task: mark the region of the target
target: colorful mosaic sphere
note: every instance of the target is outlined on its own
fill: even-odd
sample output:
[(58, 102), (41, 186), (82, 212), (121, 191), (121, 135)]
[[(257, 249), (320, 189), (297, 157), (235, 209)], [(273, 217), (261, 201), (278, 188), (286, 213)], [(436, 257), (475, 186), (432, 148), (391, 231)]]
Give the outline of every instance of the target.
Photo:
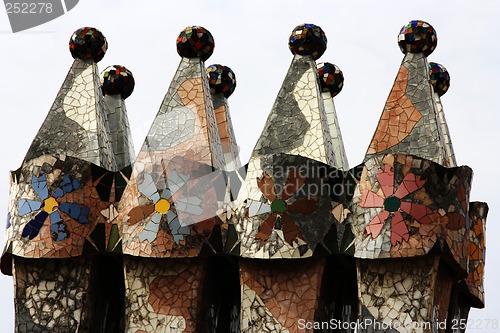
[(125, 99), (131, 95), (133, 91), (135, 86), (135, 82), (134, 78), (132, 74), (126, 67), (118, 65), (114, 65), (106, 68), (101, 74), (101, 86), (103, 95), (121, 95), (122, 98)]
[(334, 97), (342, 90), (344, 82), (344, 77), (342, 72), (339, 67), (330, 63), (326, 62), (324, 63), (318, 64), (318, 74), (320, 82), (321, 87), (324, 92), (330, 92), (331, 96)]
[(318, 59), (325, 52), (327, 44), (327, 40), (326, 36), (324, 32), (320, 27), (313, 24), (301, 24), (294, 29), (289, 39), (289, 48), (293, 54), (306, 55), (311, 55), (314, 60)]
[(191, 26), (184, 29), (179, 35), (177, 39), (177, 50), (178, 54), (182, 57), (191, 58), (201, 58), (204, 62), (212, 55), (215, 45), (213, 37), (209, 31), (202, 27), (198, 26)]
[(421, 52), (427, 57), (433, 52), (437, 45), (437, 37), (436, 32), (430, 24), (424, 21), (419, 20), (410, 21), (410, 22), (402, 28), (398, 36), (398, 43), (401, 50), (405, 54), (409, 52), (414, 53), (419, 53)]
[(445, 67), (437, 63), (431, 62), (429, 64), (429, 69), (430, 81), (433, 87), (434, 91), (440, 96), (444, 95), (448, 91), (450, 84), (450, 77), (449, 73)]
[(89, 27), (85, 27), (75, 31), (72, 36), (69, 42), (70, 51), (73, 58), (78, 59), (84, 60), (88, 60), (92, 59), (96, 63), (100, 61), (104, 56), (107, 50), (108, 46), (106, 39), (102, 33), (95, 28)]
[(233, 93), (236, 87), (236, 78), (234, 73), (229, 67), (217, 64), (209, 66), (206, 70), (211, 93), (216, 94), (221, 93), (227, 98)]

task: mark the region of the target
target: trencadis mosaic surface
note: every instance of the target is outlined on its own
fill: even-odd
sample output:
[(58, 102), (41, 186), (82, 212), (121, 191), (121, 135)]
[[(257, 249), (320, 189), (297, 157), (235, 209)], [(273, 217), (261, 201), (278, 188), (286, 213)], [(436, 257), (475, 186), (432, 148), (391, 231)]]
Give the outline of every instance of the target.
[(488, 211), (487, 203), (470, 201), (472, 169), (457, 164), (441, 98), (450, 89), (450, 75), (444, 66), (427, 60), (437, 45), (437, 33), (428, 22), (412, 21), (401, 29), (397, 40), (404, 57), (363, 161), (350, 169), (334, 102), (344, 85), (344, 72), (331, 62), (316, 63), (327, 48), (325, 31), (315, 24), (301, 24), (293, 30), (288, 42), (293, 58), (248, 163), (242, 165), (229, 110), (229, 99), (236, 87), (236, 74), (228, 65), (205, 65), (215, 49), (214, 36), (204, 27), (190, 26), (180, 32), (176, 48), (181, 60), (139, 152), (135, 154), (125, 100), (133, 93), (135, 82), (132, 72), (123, 65), (110, 65), (100, 75), (96, 64), (104, 58), (108, 45), (103, 33), (89, 26), (76, 30), (68, 44), (74, 61), (20, 168), (12, 171), (6, 244), (1, 261), (2, 273), (14, 276), (15, 290), (16, 330), (22, 332), (301, 332), (300, 321), (352, 323), (369, 320), (373, 326), (357, 329), (364, 332), (411, 332), (417, 324), (430, 323), (418, 332), (436, 332), (437, 322), (466, 319), (470, 307), (484, 308), (485, 225)]

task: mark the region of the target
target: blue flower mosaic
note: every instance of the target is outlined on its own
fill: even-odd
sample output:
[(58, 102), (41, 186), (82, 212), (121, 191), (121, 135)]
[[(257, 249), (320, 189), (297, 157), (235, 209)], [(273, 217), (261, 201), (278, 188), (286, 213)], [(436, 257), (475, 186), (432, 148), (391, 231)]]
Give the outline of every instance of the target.
[(58, 242), (68, 238), (69, 232), (66, 225), (61, 216), (61, 212), (65, 214), (81, 224), (85, 224), (89, 222), (88, 217), (90, 210), (87, 206), (76, 203), (68, 202), (60, 202), (65, 195), (74, 191), (82, 187), (82, 185), (77, 179), (72, 179), (66, 174), (58, 187), (50, 195), (46, 175), (42, 173), (39, 177), (33, 176), (31, 186), (40, 199), (39, 200), (25, 199), (20, 199), (18, 203), (18, 215), (23, 216), (35, 212), (37, 212), (33, 219), (28, 222), (24, 228), (22, 233), (22, 237), (32, 239), (38, 235), (48, 217), (50, 221), (51, 234), (54, 241)]

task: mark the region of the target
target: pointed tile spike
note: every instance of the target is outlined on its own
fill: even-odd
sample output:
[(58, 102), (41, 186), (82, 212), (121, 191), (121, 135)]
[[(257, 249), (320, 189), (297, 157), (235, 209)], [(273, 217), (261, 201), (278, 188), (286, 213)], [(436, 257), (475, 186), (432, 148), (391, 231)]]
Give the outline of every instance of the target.
[(221, 171), (224, 167), (224, 158), (204, 64), (200, 58), (189, 58), (183, 57), (141, 149), (135, 161), (131, 177), (120, 200), (118, 220), (122, 221), (122, 236), (123, 252), (134, 256), (157, 257), (192, 257), (200, 254), (213, 228), (218, 208), (218, 196), (226, 187)]
[(104, 99), (109, 126), (110, 136), (111, 143), (116, 162), (117, 168), (119, 170), (131, 165), (135, 157), (135, 153), (132, 138), (127, 112), (124, 99), (122, 99), (120, 95), (105, 95)]
[(437, 108), (438, 120), (444, 142), (444, 158), (443, 165), (447, 167), (456, 167), (457, 165), (452, 142), (448, 126), (445, 117), (443, 106), (439, 95), (435, 91), (433, 93), (434, 100)]
[(222, 169), (224, 164), (223, 155), (205, 70), (203, 61), (198, 58), (183, 58), (174, 77), (157, 115), (149, 131), (138, 158), (143, 155), (148, 155), (152, 153), (162, 160), (182, 157)]
[(334, 152), (335, 161), (337, 168), (344, 170), (348, 170), (349, 168), (347, 157), (342, 137), (334, 103), (333, 99), (330, 92), (323, 92), (322, 94), (324, 105), (326, 115)]
[(391, 153), (405, 153), (428, 159), (442, 165), (446, 164), (445, 144), (440, 123), (438, 117), (438, 109), (434, 100), (432, 87), (429, 80), (429, 73), (427, 60), (422, 53), (406, 53), (385, 106), (373, 137), (365, 156), (365, 161), (374, 156)]
[(114, 170), (116, 166), (109, 138), (109, 131), (106, 113), (99, 81), (99, 76), (96, 63), (92, 61), (83, 61), (79, 59), (75, 59), (59, 92), (45, 120), (31, 145), (23, 163), (45, 154), (50, 154), (56, 156), (70, 156), (84, 160), (109, 170)]
[(320, 90), (315, 62), (308, 56), (295, 55), (261, 135), (254, 149), (252, 156), (255, 157), (268, 154), (276, 154), (283, 153), (303, 156), (336, 167), (334, 152), (328, 127), (328, 123)]
[(220, 94), (212, 94), (212, 97), (220, 139), (224, 156), (225, 170), (229, 171), (238, 170), (241, 166), (238, 146), (236, 142), (236, 138), (233, 130), (229, 107), (228, 100), (224, 95), (219, 93)]

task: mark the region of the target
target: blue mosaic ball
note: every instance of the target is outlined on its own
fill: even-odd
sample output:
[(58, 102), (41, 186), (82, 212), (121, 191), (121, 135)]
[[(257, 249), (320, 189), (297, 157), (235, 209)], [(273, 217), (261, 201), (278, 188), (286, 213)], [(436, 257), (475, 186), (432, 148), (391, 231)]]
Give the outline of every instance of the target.
[(191, 58), (201, 58), (204, 62), (211, 56), (214, 50), (215, 43), (212, 35), (209, 31), (202, 27), (198, 26), (191, 26), (184, 29), (179, 35), (177, 39), (177, 50), (178, 54), (182, 57)]
[(132, 74), (126, 67), (118, 65), (114, 65), (106, 68), (101, 74), (101, 88), (104, 95), (121, 95), (122, 98), (125, 99), (131, 95), (133, 91), (135, 86), (135, 82), (134, 78)]
[(76, 59), (87, 60), (91, 59), (96, 63), (100, 61), (104, 56), (107, 50), (108, 46), (107, 40), (101, 32), (95, 28), (91, 27), (85, 27), (79, 29), (74, 32), (69, 42), (69, 46), (72, 57)]
[(325, 52), (327, 44), (327, 40), (326, 36), (324, 32), (320, 27), (313, 24), (301, 24), (295, 28), (290, 36), (289, 41), (289, 48), (293, 54), (306, 55), (311, 55), (314, 60), (318, 59)]
[(409, 52), (414, 53), (419, 53), (421, 52), (427, 57), (433, 52), (437, 45), (437, 37), (436, 32), (430, 24), (424, 21), (418, 20), (411, 21), (401, 29), (398, 36), (398, 43), (401, 50), (405, 54)]
[(344, 77), (342, 72), (339, 67), (330, 63), (326, 62), (324, 63), (318, 64), (318, 74), (321, 87), (324, 92), (330, 92), (331, 96), (334, 97), (342, 90), (344, 83)]
[(236, 87), (236, 78), (234, 73), (229, 67), (217, 64), (209, 66), (206, 70), (211, 93), (216, 94), (221, 93), (227, 98), (233, 93)]
[(433, 87), (434, 91), (440, 96), (444, 95), (448, 91), (450, 84), (450, 77), (449, 73), (445, 67), (437, 63), (431, 62), (429, 64), (429, 69), (430, 81)]

